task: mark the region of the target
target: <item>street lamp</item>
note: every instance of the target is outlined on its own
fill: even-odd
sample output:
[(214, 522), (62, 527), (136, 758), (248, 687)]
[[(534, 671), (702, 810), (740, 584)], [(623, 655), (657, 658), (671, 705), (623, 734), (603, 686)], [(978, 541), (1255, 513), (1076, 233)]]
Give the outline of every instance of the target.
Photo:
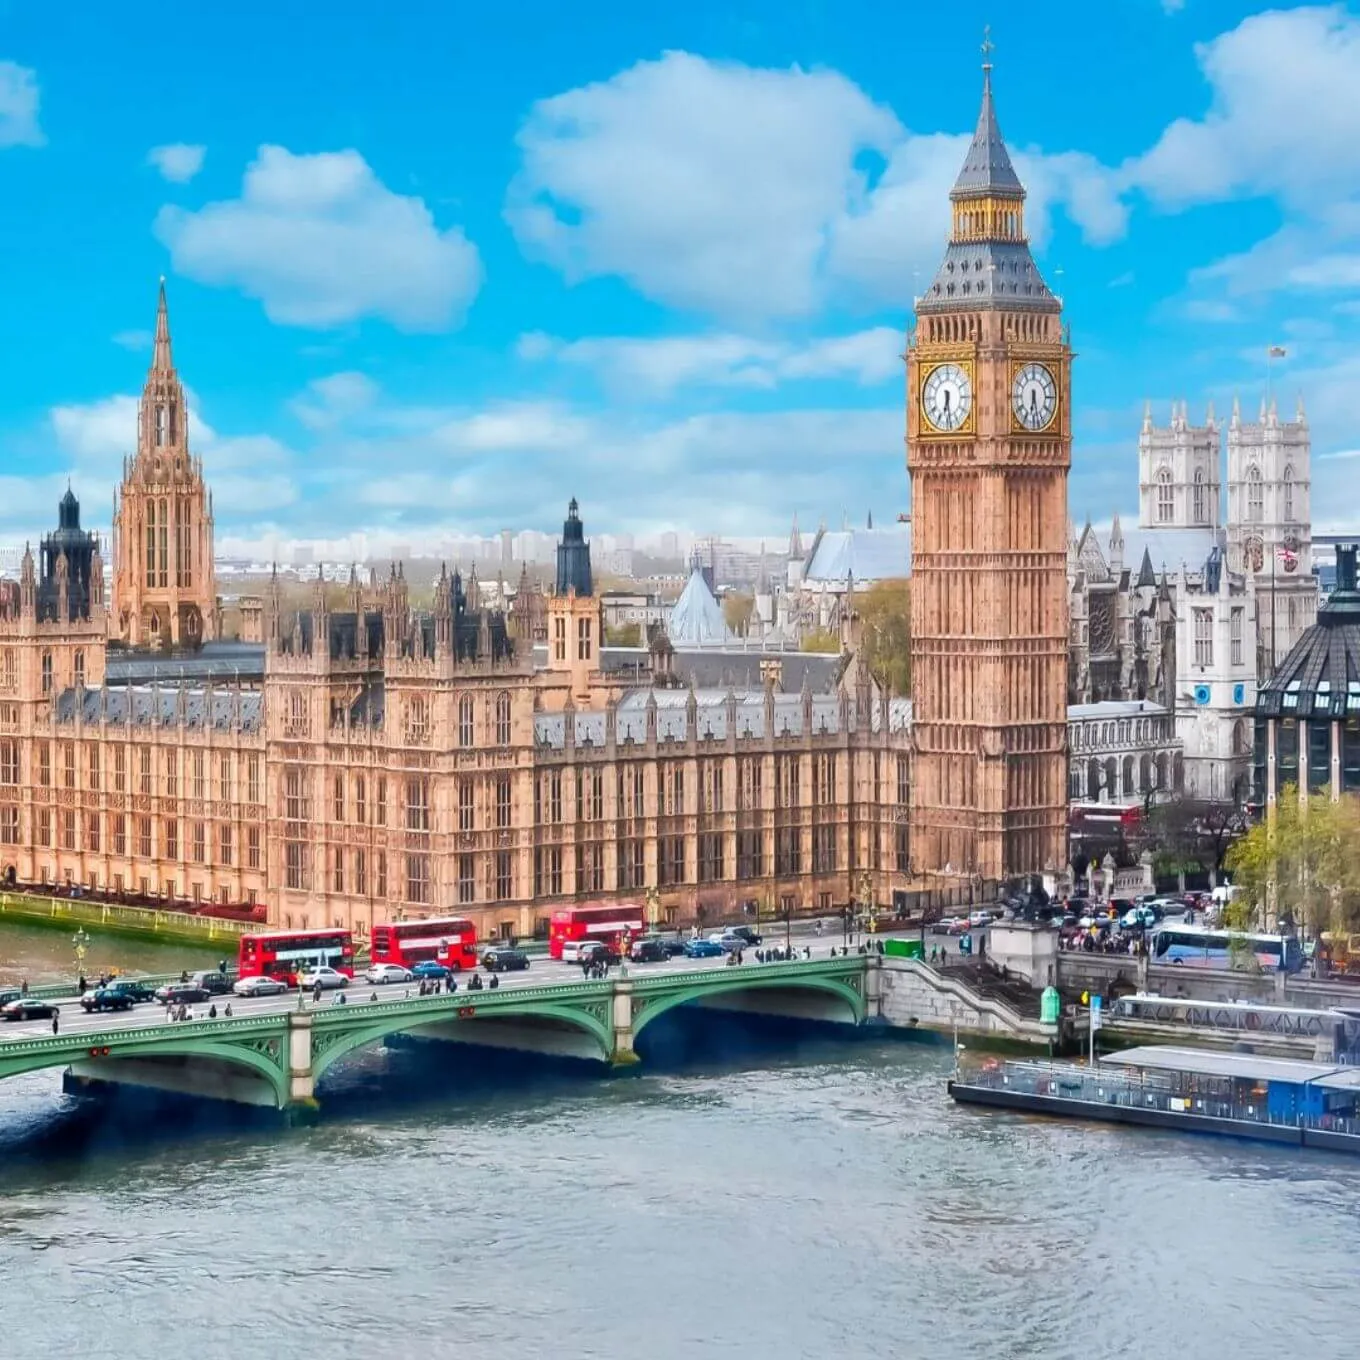
[(620, 958), (620, 979), (628, 977), (627, 966), (631, 944), (631, 933), (626, 925), (621, 931), (619, 936)]
[(82, 927), (78, 929), (72, 939), (72, 946), (74, 951), (78, 976), (83, 976), (84, 970), (84, 960), (88, 951), (89, 937)]

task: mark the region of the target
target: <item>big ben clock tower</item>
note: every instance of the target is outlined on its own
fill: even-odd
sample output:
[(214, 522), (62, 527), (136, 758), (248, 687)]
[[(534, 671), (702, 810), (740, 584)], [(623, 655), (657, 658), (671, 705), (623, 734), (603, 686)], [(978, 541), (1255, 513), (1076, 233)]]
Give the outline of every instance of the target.
[(978, 125), (952, 194), (952, 230), (943, 262), (917, 309), (907, 348), (907, 462), (912, 488), (912, 676), (914, 761), (911, 816), (913, 856), (919, 870), (995, 879), (1059, 868), (1066, 860), (1067, 482), (1071, 456), (1070, 349), (1058, 300), (1045, 285), (1031, 256), (1024, 227), (1025, 194), (998, 128), (987, 62)]

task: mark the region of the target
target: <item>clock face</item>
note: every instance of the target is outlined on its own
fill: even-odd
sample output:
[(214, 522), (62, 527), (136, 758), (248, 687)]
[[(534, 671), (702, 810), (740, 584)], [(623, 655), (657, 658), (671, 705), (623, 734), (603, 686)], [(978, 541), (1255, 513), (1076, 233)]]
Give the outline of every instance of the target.
[(1031, 362), (1022, 366), (1015, 375), (1012, 391), (1013, 410), (1017, 420), (1026, 429), (1037, 432), (1046, 429), (1052, 421), (1056, 409), (1057, 395), (1055, 378), (1043, 364)]
[(971, 409), (972, 395), (970, 379), (965, 370), (957, 364), (948, 363), (937, 366), (930, 371), (923, 388), (922, 408), (930, 424), (939, 431), (951, 432), (959, 430), (966, 420)]

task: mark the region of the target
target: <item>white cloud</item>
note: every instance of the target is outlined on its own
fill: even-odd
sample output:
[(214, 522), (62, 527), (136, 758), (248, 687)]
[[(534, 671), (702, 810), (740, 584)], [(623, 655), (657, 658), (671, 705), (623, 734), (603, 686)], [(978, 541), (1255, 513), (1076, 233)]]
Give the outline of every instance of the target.
[(50, 419), (59, 447), (79, 463), (106, 462), (135, 449), (138, 411), (138, 398), (128, 395), (116, 395), (83, 405), (59, 405), (51, 409)]
[(1277, 195), (1293, 206), (1312, 212), (1322, 202), (1353, 194), (1360, 173), (1360, 21), (1338, 5), (1269, 11), (1246, 18), (1235, 28), (1196, 48), (1199, 63), (1212, 89), (1212, 105), (1203, 119), (1180, 119), (1170, 125), (1151, 149), (1124, 167), (1129, 182), (1141, 186), (1158, 202), (1171, 208), (1257, 195)]
[(901, 133), (895, 117), (836, 71), (763, 70), (672, 52), (600, 82), (537, 103), (517, 138), (524, 162), (508, 193), (507, 216), (525, 251), (558, 267), (571, 279), (618, 273), (643, 292), (673, 306), (737, 315), (782, 316), (805, 314), (817, 305), (816, 275), (831, 220), (866, 187), (854, 159), (864, 151), (886, 154)]
[(283, 147), (264, 145), (245, 173), (240, 198), (208, 204), (196, 212), (165, 205), (156, 218), (155, 233), (171, 250), (176, 270), (204, 283), (236, 287), (261, 300), (268, 316), (277, 323), (323, 328), (338, 326), (367, 317), (380, 317), (407, 331), (437, 331), (459, 323), (481, 284), (482, 270), (477, 251), (457, 225), (440, 231), (424, 201), (387, 190), (357, 150), (297, 156)]
[[(215, 508), (230, 513), (252, 513), (292, 503), (299, 493), (292, 472), (297, 455), (278, 440), (266, 434), (223, 436), (200, 417), (190, 396), (189, 435), (192, 450), (203, 458), (207, 481), (214, 494)], [(69, 472), (82, 484), (81, 497), (94, 497), (93, 503), (105, 504), (121, 475), (121, 460), (136, 449), (138, 397), (120, 394), (86, 404), (58, 405), (49, 411), (49, 421), (59, 450), (69, 458)]]
[(372, 406), (378, 394), (377, 385), (363, 373), (355, 371), (342, 371), (310, 382), (305, 392), (292, 400), (288, 407), (301, 422), (315, 430), (339, 425)]
[(38, 123), (38, 114), (40, 97), (36, 74), (33, 70), (9, 61), (0, 61), (0, 147), (23, 146), (35, 147), (44, 145), (46, 140)]
[[(570, 281), (615, 274), (661, 303), (738, 320), (809, 315), (845, 285), (905, 305), (927, 280), (912, 278), (935, 265), (948, 225), (947, 192), (962, 162), (970, 134), (919, 136), (904, 131), (894, 114), (837, 72), (760, 69), (671, 51), (658, 61), (640, 63), (606, 80), (535, 104), (518, 138), (524, 162), (507, 195), (506, 215), (524, 251), (559, 268)], [(1116, 175), (1082, 152), (1049, 155), (1033, 150), (1015, 157), (1030, 186), (1032, 234), (1042, 242), (1052, 207), (1061, 203), (1091, 241), (1109, 241), (1123, 232), (1126, 218)], [(883, 165), (876, 183), (869, 169), (876, 161)]]
[(892, 327), (878, 327), (847, 335), (824, 337), (799, 343), (761, 339), (729, 333), (654, 338), (596, 337), (567, 342), (536, 332), (521, 337), (516, 350), (522, 359), (554, 361), (598, 371), (612, 389), (650, 396), (665, 395), (684, 385), (700, 385), (773, 388), (786, 381), (821, 379), (848, 379), (866, 385), (882, 382), (899, 374), (903, 335)]
[(154, 147), (148, 152), (147, 163), (155, 168), (166, 181), (180, 184), (189, 182), (198, 174), (204, 163), (207, 148), (202, 145), (175, 143)]

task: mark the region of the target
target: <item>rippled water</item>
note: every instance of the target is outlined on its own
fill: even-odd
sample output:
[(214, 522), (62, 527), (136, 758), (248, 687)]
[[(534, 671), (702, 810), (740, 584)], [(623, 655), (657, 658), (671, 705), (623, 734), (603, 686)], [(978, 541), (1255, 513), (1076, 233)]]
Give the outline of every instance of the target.
[[(176, 1334), (200, 1356), (362, 1355), (399, 1344), (402, 1354), (491, 1357), (1055, 1357), (1341, 1357), (1355, 1354), (1355, 1269), (1360, 1238), (1360, 1162), (1159, 1133), (1042, 1122), (957, 1108), (944, 1096), (945, 1050), (877, 1037), (846, 1043), (784, 1031), (777, 1046), (735, 1062), (715, 1056), (746, 1034), (717, 1025), (672, 1069), (612, 1081), (427, 1047), (366, 1053), (336, 1074), (317, 1125), (295, 1130), (232, 1126), (213, 1114), (146, 1125), (61, 1096), (53, 1073), (0, 1083), (0, 1309), (8, 1352), (122, 1357)], [(672, 1012), (672, 1038), (695, 1034), (683, 1012)]]

